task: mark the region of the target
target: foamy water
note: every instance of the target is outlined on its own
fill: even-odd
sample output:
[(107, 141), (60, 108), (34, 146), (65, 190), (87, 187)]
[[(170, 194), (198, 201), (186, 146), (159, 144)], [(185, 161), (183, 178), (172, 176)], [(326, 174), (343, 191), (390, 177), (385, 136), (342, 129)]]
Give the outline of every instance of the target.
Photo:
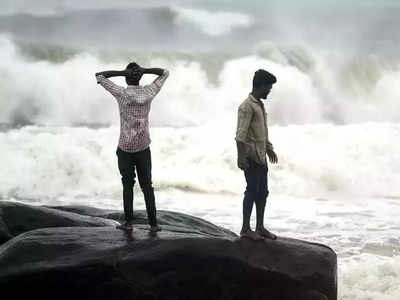
[[(314, 1), (272, 3), (264, 0), (244, 1), (124, 1), (64, 1), (56, 4), (50, 1), (3, 0), (0, 4), (0, 199), (39, 205), (83, 204), (103, 208), (122, 209), (122, 191), (115, 153), (119, 133), (117, 105), (112, 97), (95, 83), (94, 73), (108, 69), (123, 69), (132, 59), (146, 67), (162, 67), (170, 69), (170, 77), (152, 105), (151, 124), (153, 176), (158, 208), (191, 214), (238, 232), (241, 226), (242, 202), (245, 179), (236, 165), (236, 149), (234, 140), (237, 106), (250, 93), (252, 76), (258, 68), (266, 68), (279, 78), (266, 103), (269, 116), (270, 136), (279, 158), (279, 164), (270, 166), (269, 178), (270, 196), (268, 200), (265, 221), (268, 227), (279, 235), (326, 243), (338, 253), (339, 273), (339, 300), (400, 300), (400, 145), (400, 108), (398, 83), (400, 79), (399, 40), (398, 34), (400, 6), (396, 1), (325, 1), (323, 6)], [(135, 208), (144, 209), (142, 193), (135, 186)], [(141, 83), (149, 83), (154, 77), (146, 75)], [(124, 80), (115, 77), (115, 83), (125, 85)]]
[[(339, 254), (339, 285), (340, 299), (395, 299), (399, 296), (400, 246), (398, 217), (400, 213), (399, 166), (399, 145), (390, 141), (400, 136), (400, 124), (369, 123), (337, 126), (330, 125), (272, 126), (270, 130), (280, 160), (278, 165), (270, 165), (269, 182), (270, 190), (265, 221), (268, 227), (279, 235), (313, 241), (327, 244)], [(84, 204), (104, 208), (122, 209), (122, 193), (115, 152), (119, 130), (117, 126), (100, 128), (27, 126), (17, 129), (7, 129), (0, 133), (2, 165), (0, 172), (0, 195), (3, 200), (11, 200), (38, 205)], [(206, 126), (176, 129), (172, 128), (152, 128), (153, 179), (156, 190), (158, 209), (178, 211), (197, 216), (239, 233), (241, 222), (242, 194), (245, 186), (243, 175), (236, 166), (236, 156), (232, 127), (212, 124)], [(144, 200), (137, 185), (135, 191), (135, 209), (144, 209)], [(380, 142), (376, 143), (376, 136), (380, 136)]]
[[(342, 125), (320, 124), (311, 125), (271, 126), (270, 138), (279, 156), (279, 164), (271, 166), (269, 177), (271, 182), (270, 192), (283, 196), (323, 198), (327, 195), (336, 195), (340, 197), (384, 197), (393, 198), (400, 197), (400, 145), (392, 141), (400, 139), (400, 125), (393, 123), (366, 123)], [(2, 180), (0, 194), (4, 197), (8, 195), (24, 198), (29, 197), (51, 197), (84, 195), (88, 197), (95, 195), (113, 198), (120, 189), (115, 152), (119, 134), (119, 127), (115, 126), (93, 129), (86, 127), (65, 127), (27, 126), (19, 129), (11, 129), (0, 133), (1, 155), (4, 162), (1, 170)], [(235, 129), (234, 124), (212, 123), (198, 127), (174, 128), (168, 127), (151, 129), (155, 185), (160, 190), (167, 190), (171, 188), (204, 193), (227, 193), (238, 194), (242, 192), (242, 175), (236, 164), (236, 147), (234, 139)], [(53, 185), (48, 185), (50, 178)]]
[[(278, 84), (271, 92), (269, 105), (270, 123), (286, 125), (330, 122), (339, 123), (370, 122), (400, 122), (400, 106), (396, 84), (400, 77), (400, 61), (395, 59), (389, 61), (385, 58), (371, 55), (349, 58), (337, 57), (337, 54), (324, 52), (304, 46), (291, 48), (280, 47), (269, 43), (262, 43), (254, 46), (247, 55), (229, 59), (210, 53), (205, 61), (184, 55), (160, 56), (149, 55), (143, 58), (145, 65), (162, 66), (170, 70), (170, 77), (162, 92), (158, 96), (152, 111), (152, 121), (154, 126), (165, 126), (182, 127), (202, 125), (214, 120), (231, 122), (238, 104), (249, 93), (253, 72), (264, 65), (274, 74), (278, 74)], [(27, 58), (9, 37), (0, 34), (0, 51), (2, 58), (0, 65), (3, 75), (0, 102), (2, 106), (0, 117), (1, 122), (18, 124), (33, 123), (56, 125), (70, 125), (76, 123), (99, 123), (114, 124), (118, 122), (117, 106), (109, 94), (95, 84), (95, 72), (106, 69), (124, 69), (127, 60), (119, 58), (104, 62), (99, 54), (88, 52), (79, 52), (63, 63), (55, 63), (45, 60), (32, 60)], [(212, 59), (217, 59), (222, 67), (216, 71), (212, 65)], [(144, 76), (143, 84), (151, 82), (152, 76)], [(124, 85), (124, 80), (117, 77), (114, 82)]]

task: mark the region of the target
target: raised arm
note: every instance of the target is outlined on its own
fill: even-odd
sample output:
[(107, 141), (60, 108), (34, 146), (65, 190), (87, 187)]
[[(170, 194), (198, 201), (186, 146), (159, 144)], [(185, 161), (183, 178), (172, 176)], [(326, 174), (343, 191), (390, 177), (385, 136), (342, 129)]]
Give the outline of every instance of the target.
[(169, 75), (169, 71), (167, 69), (155, 68), (150, 68), (146, 69), (143, 69), (143, 74), (151, 74), (158, 75), (158, 76), (151, 84), (144, 86), (145, 91), (146, 91), (149, 96), (149, 97), (154, 98), (164, 84)]
[(96, 77), (97, 83), (101, 85), (115, 97), (117, 98), (123, 93), (124, 89), (124, 88), (116, 84), (107, 78), (119, 76), (125, 76), (128, 74), (126, 70), (121, 71), (117, 71), (109, 70), (111, 71), (106, 71), (95, 73)]
[(165, 69), (159, 68), (142, 68), (143, 72), (143, 74), (152, 74), (160, 76), (163, 74), (164, 70)]
[(99, 75), (101, 75), (105, 77), (106, 78), (121, 76), (125, 76), (127, 75), (127, 71), (125, 70), (119, 71), (112, 70), (108, 71), (105, 71), (96, 73), (96, 78)]

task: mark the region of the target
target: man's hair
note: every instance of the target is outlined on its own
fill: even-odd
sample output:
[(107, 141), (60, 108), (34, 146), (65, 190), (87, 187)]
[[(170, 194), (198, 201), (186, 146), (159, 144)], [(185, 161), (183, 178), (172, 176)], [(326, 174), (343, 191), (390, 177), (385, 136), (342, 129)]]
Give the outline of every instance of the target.
[(130, 62), (126, 67), (126, 69), (134, 68), (134, 67), (138, 66), (138, 64), (134, 62)]
[(276, 83), (277, 81), (276, 77), (271, 73), (263, 69), (260, 69), (256, 71), (253, 78), (253, 88), (257, 88), (263, 85), (267, 85), (269, 84), (271, 85)]
[[(141, 78), (137, 77), (131, 77), (126, 76), (125, 79), (127, 84), (130, 85), (135, 85), (139, 84), (139, 82)], [(130, 62), (126, 67), (126, 69), (133, 69), (134, 67), (139, 66), (138, 64), (134, 62)]]

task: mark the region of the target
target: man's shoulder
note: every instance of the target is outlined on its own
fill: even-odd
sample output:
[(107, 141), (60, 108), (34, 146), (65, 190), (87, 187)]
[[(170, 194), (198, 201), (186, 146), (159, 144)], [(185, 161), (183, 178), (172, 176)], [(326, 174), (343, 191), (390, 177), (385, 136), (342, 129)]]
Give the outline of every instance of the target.
[(239, 110), (251, 110), (251, 101), (250, 96), (248, 97), (244, 100), (243, 100), (239, 106)]

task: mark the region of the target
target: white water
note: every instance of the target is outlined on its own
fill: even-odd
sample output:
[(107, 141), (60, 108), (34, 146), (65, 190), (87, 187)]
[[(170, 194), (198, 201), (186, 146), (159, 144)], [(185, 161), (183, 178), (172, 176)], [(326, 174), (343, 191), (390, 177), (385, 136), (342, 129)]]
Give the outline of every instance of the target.
[[(0, 5), (0, 19), (23, 12), (34, 15), (33, 19), (28, 16), (16, 20), (13, 26), (3, 22), (0, 37), (0, 124), (0, 150), (0, 198), (34, 204), (83, 204), (104, 208), (122, 209), (122, 194), (115, 153), (119, 133), (117, 107), (111, 96), (95, 84), (94, 73), (106, 69), (122, 69), (132, 58), (146, 66), (167, 67), (172, 74), (153, 104), (151, 118), (153, 176), (158, 208), (189, 213), (238, 232), (240, 228), (244, 178), (236, 166), (235, 131), (237, 106), (249, 93), (253, 72), (259, 68), (266, 68), (279, 78), (267, 102), (271, 138), (279, 158), (279, 165), (270, 165), (269, 179), (270, 195), (267, 205), (266, 225), (279, 235), (326, 243), (339, 254), (339, 300), (400, 300), (400, 145), (400, 104), (399, 99), (400, 61), (398, 57), (398, 5), (396, 1), (329, 1), (323, 6), (310, 0), (297, 7), (288, 1), (273, 5), (269, 2), (253, 0), (251, 6), (242, 1), (174, 1), (167, 3), (155, 0), (140, 4), (129, 1), (64, 1), (56, 6), (52, 1), (42, 0), (30, 4), (25, 1), (5, 0)], [(135, 186), (135, 209), (144, 209), (142, 194)], [(116, 8), (116, 11), (94, 9)], [(153, 79), (148, 75), (143, 84)], [(48, 31), (50, 20), (54, 26)], [(107, 20), (107, 26), (98, 21)]]
[[(280, 161), (278, 165), (270, 167), (269, 185), (271, 191), (267, 206), (266, 224), (277, 234), (324, 243), (332, 247), (339, 255), (339, 285), (340, 299), (397, 299), (399, 295), (400, 229), (398, 218), (400, 213), (399, 162), (400, 145), (391, 141), (400, 139), (400, 124), (369, 123), (337, 126), (332, 125), (272, 126), (270, 130)], [(115, 149), (119, 134), (117, 126), (95, 129), (80, 127), (48, 127), (28, 126), (17, 129), (7, 130), (0, 133), (2, 167), (0, 171), (0, 194), (3, 200), (14, 200), (32, 204), (83, 204), (106, 208), (122, 209), (121, 187), (116, 162)], [(152, 129), (153, 179), (156, 190), (158, 209), (179, 211), (198, 216), (237, 232), (240, 230), (242, 193), (244, 188), (244, 177), (235, 165), (235, 149), (232, 128), (222, 124), (211, 124), (206, 126), (176, 129), (164, 127)], [(135, 192), (135, 209), (144, 209), (142, 195), (136, 185)]]
[[(270, 189), (272, 194), (284, 196), (322, 198), (331, 195), (338, 197), (400, 197), (400, 145), (392, 141), (400, 139), (400, 125), (391, 123), (367, 123), (347, 125), (312, 125), (270, 126), (270, 137), (279, 156), (279, 165), (271, 166), (270, 179)], [(20, 198), (56, 198), (62, 195), (73, 197), (80, 195), (88, 197), (96, 196), (119, 199), (120, 186), (115, 153), (120, 128), (116, 126), (98, 129), (62, 127), (48, 127), (28, 126), (0, 133), (1, 154), (2, 160), (0, 194), (4, 197), (14, 196)], [(154, 179), (156, 187), (160, 190), (174, 188), (205, 193), (226, 193), (241, 194), (243, 189), (243, 177), (236, 165), (236, 149), (234, 139), (234, 129), (230, 124), (212, 123), (204, 126), (181, 128), (153, 128), (151, 134), (153, 141)]]
[[(349, 65), (331, 55), (299, 49), (297, 58), (271, 45), (263, 43), (256, 47), (254, 54), (226, 61), (218, 73), (217, 82), (212, 82), (200, 62), (183, 59), (150, 58), (148, 64), (166, 67), (172, 72), (165, 87), (158, 97), (152, 111), (153, 125), (181, 127), (205, 124), (213, 120), (229, 120), (232, 125), (235, 110), (239, 102), (243, 100), (249, 92), (253, 72), (262, 66), (267, 66), (271, 72), (278, 74), (278, 84), (271, 93), (270, 120), (271, 124), (298, 124), (328, 122), (349, 123), (371, 121), (400, 121), (400, 105), (396, 83), (400, 78), (400, 64), (394, 60), (391, 65), (382, 59), (371, 56), (363, 59), (355, 58)], [(5, 36), (0, 36), (0, 71), (2, 75), (0, 98), (0, 121), (9, 123), (30, 122), (42, 124), (69, 125), (73, 123), (118, 123), (118, 113), (114, 102), (107, 93), (96, 85), (94, 76), (95, 72), (104, 69), (123, 69), (126, 63), (121, 60), (105, 63), (93, 54), (83, 52), (77, 54), (63, 63), (57, 64), (42, 60), (33, 62), (22, 56), (11, 40)], [(153, 79), (149, 76), (144, 79), (143, 83), (148, 83)], [(116, 82), (123, 85), (124, 81), (117, 77)], [(269, 58), (262, 58), (267, 54)], [(298, 58), (298, 62), (291, 61)]]
[(242, 27), (249, 27), (253, 22), (250, 16), (243, 14), (239, 13), (225, 12), (209, 12), (205, 10), (193, 9), (187, 8), (177, 7), (173, 9), (178, 14), (175, 20), (176, 25), (188, 26), (186, 25), (198, 27), (202, 32), (212, 36), (217, 36), (229, 33), (232, 30)]

